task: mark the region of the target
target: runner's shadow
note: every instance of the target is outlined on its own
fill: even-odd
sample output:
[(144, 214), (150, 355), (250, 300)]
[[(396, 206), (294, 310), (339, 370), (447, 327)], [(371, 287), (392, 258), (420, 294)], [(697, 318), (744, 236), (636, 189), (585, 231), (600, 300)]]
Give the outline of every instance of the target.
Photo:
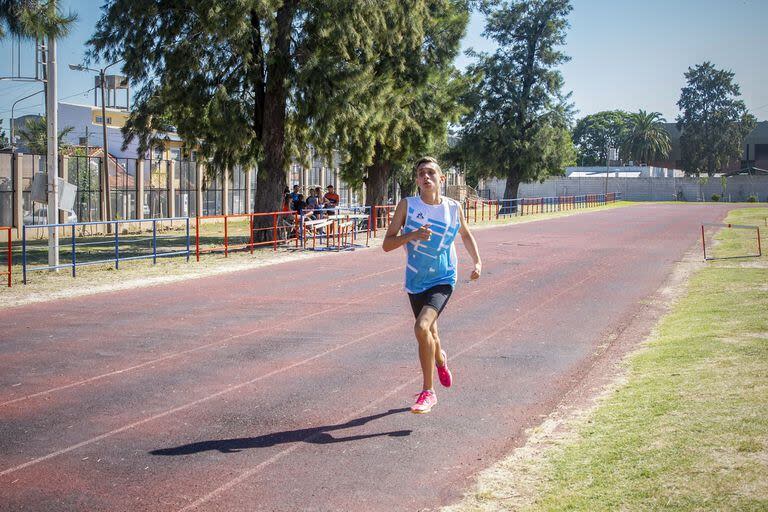
[(205, 441), (183, 445), (171, 448), (156, 449), (149, 452), (150, 454), (167, 456), (186, 455), (215, 450), (224, 453), (236, 453), (242, 450), (254, 448), (262, 448), (297, 442), (304, 442), (316, 444), (328, 444), (352, 441), (384, 436), (395, 437), (402, 437), (410, 435), (411, 430), (401, 430), (371, 434), (364, 434), (341, 437), (335, 437), (328, 433), (330, 431), (339, 430), (362, 426), (371, 421), (387, 416), (408, 411), (410, 408), (400, 408), (373, 415), (351, 420), (345, 423), (341, 424), (278, 432), (255, 437)]

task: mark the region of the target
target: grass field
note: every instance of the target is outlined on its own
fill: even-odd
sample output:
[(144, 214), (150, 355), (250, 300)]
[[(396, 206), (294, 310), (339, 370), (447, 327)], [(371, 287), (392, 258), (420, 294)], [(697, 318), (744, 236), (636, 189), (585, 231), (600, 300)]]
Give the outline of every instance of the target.
[[(570, 432), (531, 460), (503, 462), (485, 478), (481, 477), (477, 490), (451, 511), (488, 510), (564, 510), (589, 511), (612, 510), (720, 510), (749, 511), (768, 510), (768, 306), (768, 257), (713, 261), (691, 278), (687, 293), (660, 323), (652, 339), (628, 360), (627, 381), (613, 390), (587, 417), (576, 420)], [(720, 257), (736, 256), (744, 247), (740, 232), (726, 230), (718, 235), (716, 251)], [(726, 222), (761, 226), (768, 215), (767, 208), (732, 210)]]

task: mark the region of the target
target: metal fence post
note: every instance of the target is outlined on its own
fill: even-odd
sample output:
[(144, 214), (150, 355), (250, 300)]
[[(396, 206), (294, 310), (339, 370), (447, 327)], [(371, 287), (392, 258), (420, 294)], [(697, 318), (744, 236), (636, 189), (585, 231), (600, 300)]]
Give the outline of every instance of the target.
[[(254, 250), (254, 216), (249, 211), (249, 234), (250, 232), (249, 239), (250, 251), (251, 255), (253, 254)], [(247, 182), (250, 183), (250, 180)]]
[[(224, 218), (224, 250), (225, 258), (228, 257), (228, 217), (225, 213)], [(226, 176), (224, 179), (226, 180)]]
[(76, 276), (76, 231), (74, 223), (72, 226), (72, 275), (74, 279)]
[(196, 261), (199, 262), (200, 260), (200, 217), (196, 215)]
[(8, 245), (7, 249), (8, 255), (7, 254), (8, 272), (8, 287), (10, 288), (12, 285), (12, 271), (13, 267), (12, 258), (12, 243), (11, 230), (10, 226), (6, 232), (8, 239)]
[(26, 269), (26, 230), (26, 226), (22, 224), (22, 264), (23, 278), (22, 282), (26, 285), (27, 284)]
[(277, 219), (278, 215), (277, 213), (273, 213), (273, 249), (276, 253), (277, 249)]
[(187, 250), (186, 261), (189, 262), (190, 258), (190, 222), (189, 217), (186, 217), (186, 246)]
[(119, 240), (118, 221), (115, 221), (115, 238), (115, 269), (119, 271)]
[(153, 264), (156, 264), (157, 258), (157, 229), (156, 222), (157, 224), (157, 219), (152, 219), (153, 225), (153, 237), (152, 241), (153, 251)]

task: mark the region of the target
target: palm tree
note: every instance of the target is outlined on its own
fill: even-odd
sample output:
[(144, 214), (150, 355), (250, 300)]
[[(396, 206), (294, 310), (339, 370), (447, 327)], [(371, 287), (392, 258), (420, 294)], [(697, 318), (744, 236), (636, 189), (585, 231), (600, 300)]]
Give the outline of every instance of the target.
[(633, 160), (646, 163), (652, 160), (667, 157), (671, 151), (670, 137), (663, 124), (665, 120), (659, 112), (648, 112), (640, 110), (636, 113), (631, 113), (628, 122), (626, 134), (621, 148), (624, 155)]
[[(45, 117), (40, 117), (27, 120), (24, 128), (19, 131), (19, 135), (22, 143), (32, 154), (47, 155), (47, 122)], [(73, 131), (74, 127), (69, 126), (62, 129), (58, 135), (58, 140), (59, 150), (68, 146), (62, 142), (64, 137)]]
[(0, 120), (0, 150), (5, 149), (9, 146), (9, 141), (7, 137), (5, 132), (2, 127), (2, 120)]

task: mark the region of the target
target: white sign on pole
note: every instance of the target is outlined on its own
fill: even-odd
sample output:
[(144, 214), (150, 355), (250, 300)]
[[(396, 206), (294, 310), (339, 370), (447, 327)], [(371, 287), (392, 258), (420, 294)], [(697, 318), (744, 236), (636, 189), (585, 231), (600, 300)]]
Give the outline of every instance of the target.
[[(74, 211), (74, 205), (77, 193), (77, 187), (61, 178), (57, 176), (57, 187), (58, 205), (60, 210), (70, 211)], [(47, 183), (47, 173), (38, 172), (34, 174), (31, 189), (31, 198), (33, 202), (48, 204)]]

